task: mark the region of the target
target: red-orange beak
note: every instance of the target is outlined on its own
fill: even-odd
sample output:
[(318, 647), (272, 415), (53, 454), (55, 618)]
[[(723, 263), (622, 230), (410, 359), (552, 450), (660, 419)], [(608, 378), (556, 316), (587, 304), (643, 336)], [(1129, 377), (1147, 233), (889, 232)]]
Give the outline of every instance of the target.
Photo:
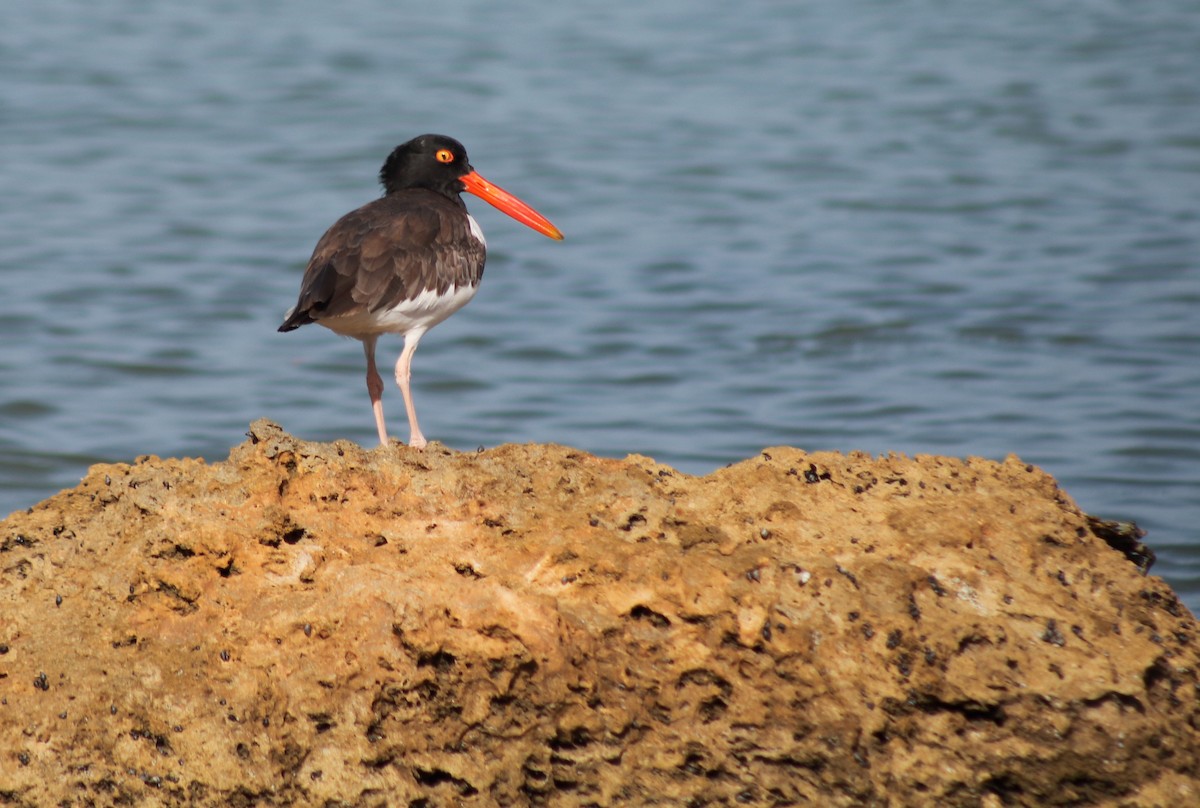
[(484, 200), (511, 217), (531, 228), (553, 239), (562, 240), (564, 236), (551, 222), (531, 207), (513, 195), (486, 180), (474, 170), (460, 178), (464, 185), (466, 191)]

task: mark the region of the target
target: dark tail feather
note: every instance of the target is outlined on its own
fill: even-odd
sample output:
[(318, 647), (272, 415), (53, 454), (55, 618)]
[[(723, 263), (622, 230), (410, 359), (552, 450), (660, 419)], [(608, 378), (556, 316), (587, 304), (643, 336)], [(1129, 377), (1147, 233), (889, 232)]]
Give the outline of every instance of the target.
[(314, 272), (311, 266), (306, 273), (297, 304), (285, 314), (285, 320), (278, 329), (279, 332), (287, 332), (317, 321), (311, 314), (314, 310), (319, 314), (325, 310), (329, 301), (334, 295), (339, 277), (335, 267), (331, 264), (327, 263)]
[(301, 326), (311, 323), (315, 321), (306, 310), (291, 310), (287, 315), (284, 321), (278, 328), (278, 332), (287, 332), (295, 330)]

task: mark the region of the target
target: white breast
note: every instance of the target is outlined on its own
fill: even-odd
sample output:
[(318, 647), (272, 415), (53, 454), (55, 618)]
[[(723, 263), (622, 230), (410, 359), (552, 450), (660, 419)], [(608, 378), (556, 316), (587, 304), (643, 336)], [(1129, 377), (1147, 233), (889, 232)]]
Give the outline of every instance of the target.
[(475, 219), (468, 213), (469, 226), (472, 234), (486, 249), (487, 243), (485, 237), (481, 228)]

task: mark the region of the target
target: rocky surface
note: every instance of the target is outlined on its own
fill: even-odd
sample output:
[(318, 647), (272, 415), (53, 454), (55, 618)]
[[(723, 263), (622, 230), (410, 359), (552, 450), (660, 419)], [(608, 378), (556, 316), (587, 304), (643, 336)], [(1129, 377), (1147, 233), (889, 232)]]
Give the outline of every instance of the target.
[(0, 523), (0, 805), (626, 805), (1180, 805), (1199, 804), (1196, 622), (1168, 587), (1106, 544), (1052, 477), (1019, 461), (815, 453), (780, 447), (704, 477), (690, 477), (646, 458), (604, 459), (557, 445), (508, 445), (477, 453), (306, 443), (261, 420), (224, 462), (150, 459), (93, 467), (80, 485)]

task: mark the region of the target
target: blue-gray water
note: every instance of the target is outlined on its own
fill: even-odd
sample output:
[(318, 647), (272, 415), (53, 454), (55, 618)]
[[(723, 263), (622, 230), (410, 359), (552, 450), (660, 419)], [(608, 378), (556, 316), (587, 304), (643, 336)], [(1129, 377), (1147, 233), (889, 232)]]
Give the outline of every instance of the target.
[[(1089, 513), (1140, 522), (1161, 559), (1156, 569), (1200, 608), (1200, 6), (1190, 0), (1079, 3), (885, 2), (523, 2), (197, 2), (43, 0), (6, 6), (0, 31), (0, 513), (28, 506), (79, 480), (90, 463), (146, 455), (224, 457), (252, 419), (268, 416), (304, 438), (375, 442), (359, 346), (317, 327), (276, 334), (316, 239), (338, 216), (378, 194), (373, 175), (392, 145), (427, 130), (463, 139), (479, 172), (538, 206), (568, 235), (556, 244), (473, 201), (492, 248), (483, 288), (473, 304), (424, 338), (413, 371), (425, 434), (462, 449), (511, 441), (555, 441), (614, 456), (636, 451), (699, 474), (777, 443), (815, 449), (1021, 457), (1050, 471)], [(407, 435), (398, 393), (384, 395), (393, 435)], [(400, 340), (383, 342), (380, 360), (394, 362)]]

